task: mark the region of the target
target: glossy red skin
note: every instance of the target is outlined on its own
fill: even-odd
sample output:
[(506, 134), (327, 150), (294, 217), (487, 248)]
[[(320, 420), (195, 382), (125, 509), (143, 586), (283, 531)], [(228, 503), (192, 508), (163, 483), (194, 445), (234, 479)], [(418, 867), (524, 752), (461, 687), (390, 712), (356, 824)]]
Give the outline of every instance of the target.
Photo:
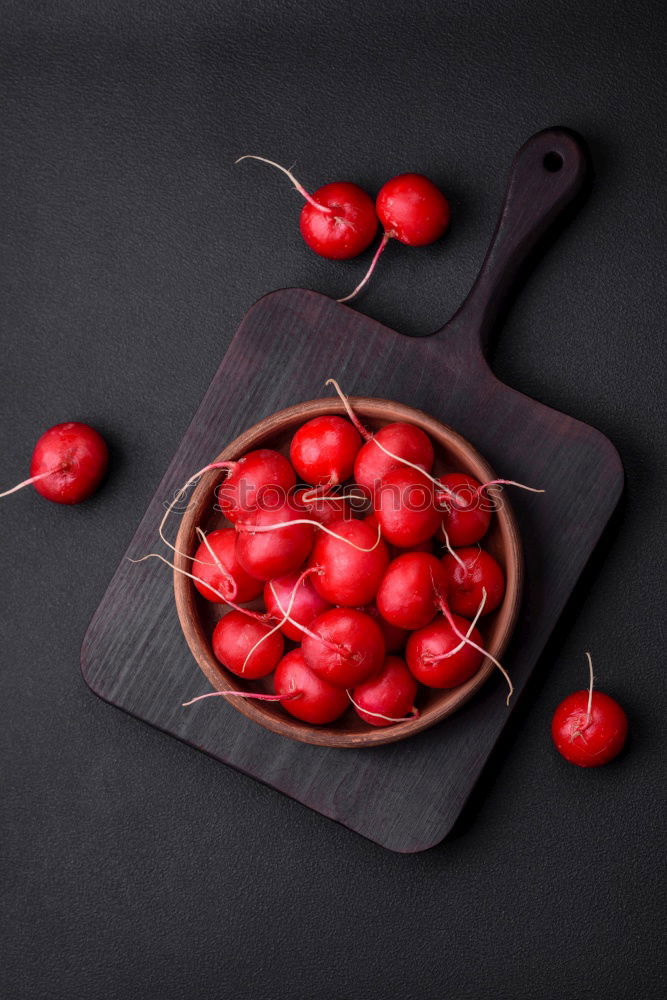
[(404, 648), (409, 634), (407, 630), (394, 626), (384, 619), (375, 605), (370, 604), (357, 609), (370, 616), (373, 620), (377, 622), (383, 634), (387, 653), (394, 653), (401, 652)]
[(280, 703), (285, 710), (294, 717), (311, 724), (320, 725), (335, 721), (346, 711), (350, 704), (348, 696), (345, 690), (327, 683), (319, 677), (307, 666), (301, 651), (297, 649), (286, 654), (277, 666), (274, 677), (274, 689), (277, 694), (288, 695), (296, 691), (300, 692), (300, 697), (285, 700)]
[(394, 719), (408, 717), (414, 707), (414, 702), (417, 692), (417, 684), (402, 658), (395, 656), (388, 656), (380, 673), (354, 689), (352, 694), (355, 704), (354, 709), (359, 717), (372, 726), (385, 727), (395, 723), (368, 713), (375, 713)]
[(304, 635), (302, 642), (302, 652), (307, 665), (322, 679), (335, 686), (343, 688), (353, 688), (381, 670), (385, 657), (385, 643), (380, 627), (370, 616), (351, 608), (335, 608), (321, 615), (310, 624), (310, 631), (339, 647), (337, 653), (309, 635)]
[(434, 535), (441, 521), (441, 513), (436, 509), (433, 484), (417, 470), (406, 467), (401, 467), (387, 474), (375, 492), (374, 503), (375, 514), (381, 526), (383, 539), (401, 549), (408, 549), (425, 541)]
[(229, 522), (236, 523), (257, 507), (266, 508), (274, 507), (278, 501), (289, 495), (289, 491), (296, 485), (296, 474), (285, 456), (270, 448), (259, 448), (255, 451), (250, 451), (236, 462), (231, 472), (216, 491), (218, 506)]
[[(446, 493), (438, 493), (438, 501), (440, 508), (440, 525), (445, 527), (452, 548), (472, 545), (480, 540), (487, 532), (491, 519), (491, 511), (484, 508), (489, 506), (489, 500), (476, 491), (481, 485), (476, 479), (461, 473), (452, 473), (438, 477), (439, 481), (450, 490), (458, 492), (458, 500), (462, 506), (455, 507)], [(440, 526), (438, 534), (444, 541), (444, 537)]]
[(313, 198), (320, 204), (333, 209), (331, 213), (324, 212), (307, 202), (302, 209), (300, 219), (300, 230), (305, 243), (319, 255), (328, 259), (351, 259), (362, 253), (374, 239), (378, 226), (378, 221), (374, 203), (368, 194), (355, 184), (348, 182), (334, 182), (321, 187), (314, 193)]
[[(313, 576), (313, 584), (318, 593), (330, 603), (354, 608), (371, 603), (375, 598), (380, 582), (389, 563), (388, 549), (382, 539), (372, 551), (359, 551), (351, 545), (324, 532), (319, 532), (316, 538), (308, 565), (319, 568), (321, 572)], [(377, 540), (377, 529), (363, 521), (355, 520), (347, 521), (339, 520), (330, 525), (331, 531), (365, 549), (370, 549)]]
[(557, 750), (567, 761), (581, 767), (595, 767), (609, 762), (619, 754), (625, 744), (628, 728), (627, 716), (622, 708), (614, 699), (600, 691), (593, 691), (590, 718), (587, 714), (589, 692), (582, 690), (571, 694), (560, 703), (553, 716), (551, 728), (552, 738)]
[[(294, 595), (290, 617), (306, 627), (318, 616), (332, 607), (331, 603), (322, 598), (315, 589), (311, 577), (307, 577), (301, 582)], [(264, 585), (264, 602), (268, 613), (279, 621), (288, 609), (291, 597), (300, 574), (298, 570), (286, 576), (269, 581)], [(289, 622), (285, 622), (280, 629), (289, 639), (299, 642), (303, 639), (303, 631)]]
[(68, 422), (55, 425), (46, 431), (38, 440), (33, 451), (30, 468), (30, 477), (54, 470), (53, 474), (32, 484), (40, 495), (53, 502), (66, 505), (73, 505), (90, 497), (97, 489), (105, 475), (108, 464), (108, 449), (104, 440), (96, 430), (85, 424), (77, 422)]
[(217, 623), (213, 632), (212, 645), (214, 655), (230, 672), (247, 679), (256, 679), (270, 674), (282, 656), (284, 648), (284, 639), (280, 632), (272, 633), (250, 656), (245, 671), (242, 670), (246, 656), (256, 643), (271, 631), (271, 626), (262, 623), (238, 611), (232, 610)]
[[(194, 584), (201, 596), (214, 603), (224, 603), (224, 598), (215, 593), (212, 587), (226, 597), (241, 605), (256, 598), (263, 591), (263, 582), (249, 575), (236, 559), (236, 531), (231, 527), (210, 532), (207, 536), (208, 544), (227, 573), (221, 573), (205, 543), (200, 544), (195, 554), (192, 569), (192, 574), (203, 580), (203, 584), (195, 580)], [(236, 593), (230, 585), (230, 576), (236, 584)]]
[(229, 476), (217, 489), (217, 504), (229, 521), (235, 523), (257, 507), (274, 507), (277, 501), (287, 496), (296, 483), (296, 475), (287, 458), (278, 452), (271, 449), (259, 449), (250, 452), (237, 461)]
[(442, 564), (445, 571), (447, 603), (452, 611), (464, 617), (472, 619), (479, 609), (483, 597), (482, 590), (486, 589), (486, 599), (482, 615), (487, 615), (496, 609), (502, 601), (505, 591), (505, 581), (503, 571), (495, 559), (487, 552), (474, 547), (458, 549), (455, 554), (465, 565), (464, 569), (451, 554), (443, 556)]
[[(415, 632), (409, 637), (406, 649), (406, 660), (410, 670), (417, 680), (426, 686), (439, 689), (449, 689), (457, 687), (472, 677), (478, 671), (483, 659), (482, 654), (468, 645), (464, 645), (461, 650), (449, 658), (433, 663), (429, 662), (429, 657), (446, 653), (458, 646), (461, 640), (453, 631), (444, 617), (439, 615), (430, 624)], [(454, 620), (458, 628), (463, 634), (467, 634), (470, 622), (454, 614)], [(469, 636), (472, 641), (483, 647), (483, 640), (476, 627)]]
[(350, 478), (353, 472), (355, 459), (361, 445), (361, 437), (349, 420), (335, 415), (325, 415), (309, 420), (298, 429), (294, 435), (290, 447), (290, 460), (299, 477), (311, 485), (339, 484)]
[(390, 563), (380, 585), (376, 600), (380, 614), (389, 623), (403, 629), (414, 630), (422, 628), (432, 620), (438, 611), (437, 595), (446, 593), (447, 575), (441, 562), (434, 554), (411, 552), (399, 556)]
[(390, 457), (378, 446), (377, 441), (394, 454), (430, 472), (434, 461), (434, 451), (430, 439), (419, 427), (402, 421), (386, 425), (377, 431), (370, 440), (363, 444), (356, 457), (354, 468), (354, 478), (357, 484), (369, 492), (371, 496), (381, 481), (389, 472), (406, 466), (398, 460)]
[(243, 527), (266, 526), (301, 519), (304, 513), (289, 502), (274, 510), (257, 510), (245, 516), (244, 520), (237, 525), (236, 557), (243, 568), (252, 576), (264, 581), (283, 576), (300, 567), (309, 554), (313, 543), (314, 529), (310, 524), (295, 524), (265, 532), (252, 533), (252, 530), (239, 530)]
[(450, 219), (450, 206), (442, 192), (427, 178), (419, 174), (407, 173), (396, 176), (384, 184), (377, 195), (376, 204), (377, 213), (385, 232), (405, 244), (411, 246), (421, 246), (433, 243), (443, 235), (448, 227)]
[(310, 491), (311, 487), (303, 487), (294, 492), (294, 503), (305, 511), (305, 515), (326, 526), (340, 519), (351, 520), (353, 516), (352, 511), (348, 502), (335, 496), (318, 497), (314, 501), (304, 502), (302, 498), (303, 494)]

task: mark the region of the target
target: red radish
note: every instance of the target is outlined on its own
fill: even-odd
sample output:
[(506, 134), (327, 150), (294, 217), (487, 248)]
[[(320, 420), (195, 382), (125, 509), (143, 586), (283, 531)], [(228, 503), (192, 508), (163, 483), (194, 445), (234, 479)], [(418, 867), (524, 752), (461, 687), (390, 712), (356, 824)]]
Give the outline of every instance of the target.
[(602, 692), (593, 690), (593, 669), (590, 654), (586, 653), (588, 659), (590, 682), (588, 691), (583, 690), (572, 693), (561, 702), (554, 713), (551, 726), (552, 739), (559, 753), (568, 761), (580, 767), (595, 767), (609, 762), (619, 754), (625, 744), (628, 728), (627, 716), (622, 707), (612, 698)]
[(433, 446), (427, 435), (417, 426), (404, 422), (398, 422), (386, 425), (373, 434), (362, 424), (336, 380), (331, 378), (326, 381), (326, 385), (332, 385), (342, 402), (351, 421), (365, 442), (356, 456), (354, 467), (354, 477), (356, 482), (370, 498), (376, 488), (387, 473), (402, 466), (409, 466), (430, 473), (434, 460)]
[[(313, 203), (309, 202), (303, 207), (300, 219), (300, 230), (306, 244), (322, 257), (340, 260), (354, 258), (366, 250), (373, 240), (378, 228), (376, 211), (370, 196), (357, 185), (350, 182), (332, 182), (316, 190)], [(324, 212), (320, 206), (329, 210)]]
[[(409, 668), (418, 681), (429, 687), (449, 689), (461, 685), (476, 673), (483, 661), (483, 653), (469, 645), (462, 642), (446, 618), (439, 615), (430, 624), (415, 632), (409, 637), (406, 649), (406, 659)], [(470, 630), (470, 623), (461, 617), (454, 616), (454, 622), (460, 631)], [(478, 630), (473, 627), (469, 637), (476, 645), (481, 646), (482, 638)]]
[(340, 484), (351, 477), (354, 469), (354, 461), (361, 445), (360, 435), (347, 419), (334, 415), (325, 415), (309, 420), (298, 429), (292, 439), (290, 447), (290, 459), (299, 477), (313, 486), (325, 485), (330, 486)]
[(440, 238), (448, 228), (450, 217), (450, 209), (448, 201), (436, 185), (423, 175), (415, 173), (404, 173), (396, 176), (385, 183), (378, 193), (376, 200), (377, 213), (387, 235), (408, 246), (423, 246), (431, 244)]
[(312, 548), (314, 530), (312, 524), (304, 523), (299, 510), (290, 501), (284, 501), (278, 508), (270, 510), (257, 509), (244, 517), (236, 526), (237, 533), (236, 556), (242, 567), (252, 576), (264, 581), (290, 573), (303, 563)]
[(312, 580), (297, 571), (286, 576), (267, 582), (264, 587), (264, 600), (267, 611), (273, 618), (280, 619), (287, 613), (290, 601), (293, 597), (290, 613), (290, 621), (285, 621), (280, 629), (287, 638), (300, 642), (303, 634), (302, 629), (297, 626), (308, 626), (318, 616), (333, 606), (319, 594), (313, 585)]
[(330, 526), (331, 532), (338, 537), (320, 532), (316, 538), (309, 562), (309, 566), (318, 568), (320, 572), (313, 578), (313, 586), (323, 598), (333, 604), (356, 607), (370, 603), (375, 597), (379, 585), (389, 562), (387, 547), (378, 537), (377, 530), (363, 521), (356, 520), (346, 521), (340, 520)]
[(248, 574), (238, 561), (235, 552), (237, 535), (233, 528), (211, 531), (200, 544), (195, 554), (192, 569), (194, 575), (198, 577), (194, 584), (201, 595), (208, 600), (217, 603), (222, 603), (221, 593), (241, 604), (250, 601), (259, 596), (263, 588), (263, 583)]
[(259, 449), (248, 453), (236, 462), (216, 463), (215, 468), (229, 468), (229, 476), (217, 489), (217, 499), (220, 510), (233, 524), (258, 507), (264, 509), (272, 509), (279, 506), (296, 483), (296, 475), (288, 460), (279, 452), (269, 449)]
[(85, 424), (77, 422), (67, 422), (53, 426), (41, 435), (34, 448), (30, 468), (30, 477), (7, 491), (0, 493), (1, 498), (32, 484), (38, 493), (52, 502), (67, 505), (77, 504), (91, 496), (97, 489), (106, 473), (108, 462), (108, 449), (104, 440), (96, 430)]
[(334, 686), (315, 674), (307, 665), (301, 650), (297, 649), (286, 654), (277, 666), (274, 677), (274, 688), (278, 696), (282, 698), (283, 707), (293, 716), (308, 723), (320, 725), (332, 722), (341, 716), (348, 708), (349, 700), (345, 690)]
[(410, 548), (427, 540), (436, 532), (441, 520), (441, 513), (436, 509), (434, 487), (428, 478), (422, 472), (406, 467), (400, 467), (387, 474), (375, 492), (374, 503), (375, 513), (386, 541), (400, 548)]
[(485, 535), (490, 523), (492, 506), (490, 501), (482, 496), (480, 492), (482, 484), (472, 477), (461, 473), (451, 473), (439, 477), (439, 482), (444, 489), (437, 495), (441, 511), (439, 535), (453, 547), (468, 546), (477, 542)]
[(307, 488), (299, 488), (294, 495), (294, 501), (296, 505), (304, 510), (308, 515), (321, 524), (328, 526), (341, 519), (352, 520), (352, 511), (347, 499), (333, 494), (326, 494), (316, 495), (315, 490)]
[(224, 616), (215, 627), (212, 638), (212, 646), (214, 654), (223, 665), (234, 674), (251, 679), (263, 677), (271, 673), (283, 654), (284, 642), (282, 634), (240, 611), (233, 610)]
[(397, 627), (389, 623), (380, 613), (376, 605), (368, 605), (357, 609), (372, 617), (379, 625), (385, 640), (385, 645), (387, 653), (394, 653), (402, 651), (404, 648), (408, 637), (408, 633), (405, 629)]
[(306, 201), (301, 211), (300, 228), (303, 239), (312, 250), (322, 257), (341, 260), (356, 257), (369, 246), (376, 234), (378, 222), (373, 200), (358, 185), (348, 182), (332, 182), (320, 188), (311, 196), (290, 171), (276, 162), (257, 156), (248, 155), (237, 158), (237, 163), (247, 159), (254, 159), (272, 166), (283, 172)]
[(503, 572), (497, 561), (486, 551), (475, 548), (462, 548), (445, 555), (442, 561), (446, 576), (446, 583), (441, 592), (446, 594), (447, 602), (452, 611), (464, 617), (473, 618), (482, 600), (483, 591), (487, 591), (483, 614), (488, 614), (496, 609), (501, 603), (505, 590), (505, 582)]
[(373, 726), (381, 727), (415, 717), (414, 701), (417, 693), (417, 683), (405, 664), (404, 660), (396, 656), (388, 656), (380, 673), (355, 688), (350, 697), (356, 712), (362, 720)]
[(381, 630), (375, 621), (366, 614), (351, 608), (335, 608), (322, 614), (312, 622), (302, 640), (302, 652), (307, 665), (321, 678), (329, 683), (342, 688), (354, 687), (381, 670), (385, 657), (385, 645)]
[(391, 562), (381, 582), (377, 596), (377, 605), (381, 615), (388, 622), (403, 629), (416, 630), (424, 627), (434, 618), (439, 608), (439, 595), (445, 592), (447, 577), (445, 570), (440, 560), (432, 554), (410, 552), (399, 556)]
[(397, 422), (383, 426), (371, 436), (361, 448), (356, 458), (354, 470), (354, 477), (357, 483), (372, 492), (390, 471), (400, 468), (407, 461), (427, 472), (432, 470), (434, 459), (433, 445), (427, 435), (417, 426), (402, 422)]
[(384, 230), (382, 239), (364, 278), (351, 294), (339, 301), (349, 301), (365, 286), (372, 274), (379, 258), (390, 239), (396, 239), (403, 244), (415, 247), (429, 245), (443, 236), (449, 226), (450, 208), (448, 201), (436, 185), (422, 174), (406, 173), (392, 178), (383, 185), (376, 198), (376, 211)]

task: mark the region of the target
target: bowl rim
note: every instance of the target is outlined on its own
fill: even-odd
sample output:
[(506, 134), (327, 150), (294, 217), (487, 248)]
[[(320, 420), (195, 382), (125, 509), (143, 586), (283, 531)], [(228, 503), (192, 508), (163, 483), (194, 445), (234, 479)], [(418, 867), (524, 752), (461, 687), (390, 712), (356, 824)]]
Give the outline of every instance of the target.
[[(339, 748), (359, 748), (383, 745), (403, 740), (432, 727), (456, 711), (476, 693), (497, 669), (487, 655), (475, 675), (462, 685), (447, 691), (448, 697), (442, 705), (431, 706), (417, 717), (398, 724), (345, 734), (327, 727), (308, 724), (285, 713), (285, 719), (266, 714), (262, 702), (230, 696), (224, 700), (248, 718), (274, 733), (308, 744)], [(196, 546), (194, 530), (199, 508), (224, 477), (224, 470), (215, 469), (203, 474), (196, 486), (181, 520), (176, 538), (173, 576), (176, 607), (184, 637), (198, 666), (214, 689), (221, 692), (238, 690), (243, 681), (225, 669), (214, 656), (196, 606), (197, 592), (192, 581), (178, 570), (187, 570)], [(401, 420), (414, 423), (435, 439), (436, 447), (449, 449), (465, 455), (464, 474), (472, 474), (482, 483), (497, 478), (488, 463), (461, 434), (422, 411), (398, 402), (377, 397), (349, 396), (349, 402), (360, 418), (388, 423)], [(500, 625), (487, 651), (498, 660), (507, 647), (517, 621), (523, 589), (523, 564), (521, 540), (514, 513), (504, 498), (497, 512), (505, 562), (506, 592), (497, 614)], [(273, 413), (244, 431), (228, 444), (212, 462), (230, 461), (256, 448), (269, 446), (265, 439), (287, 431), (316, 416), (346, 414), (342, 401), (335, 396), (302, 402)], [(387, 418), (388, 407), (392, 418)]]

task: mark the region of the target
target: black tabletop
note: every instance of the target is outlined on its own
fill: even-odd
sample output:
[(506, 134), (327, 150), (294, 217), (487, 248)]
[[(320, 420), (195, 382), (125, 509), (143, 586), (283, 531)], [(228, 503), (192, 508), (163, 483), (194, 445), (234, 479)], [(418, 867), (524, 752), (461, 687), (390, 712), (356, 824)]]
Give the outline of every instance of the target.
[[(74, 509), (48, 504), (30, 490), (0, 501), (3, 580), (0, 690), (2, 907), (0, 993), (12, 1000), (244, 1000), (307, 1000), (621, 998), (664, 996), (664, 969), (660, 964), (665, 897), (659, 846), (664, 822), (664, 641), (661, 632), (665, 479), (661, 346), (666, 305), (660, 270), (666, 158), (660, 134), (665, 16), (659, 2), (424, 0), (358, 4), (195, 0), (31, 3), (2, 0), (0, 10), (1, 473), (6, 487), (24, 477), (35, 438), (49, 425), (69, 418), (91, 422), (106, 435), (114, 453), (109, 481), (94, 499)], [(589, 142), (597, 176), (590, 198), (528, 280), (494, 350), (494, 369), (505, 382), (604, 431), (619, 448), (628, 474), (625, 498), (581, 582), (500, 747), (453, 836), (427, 853), (394, 855), (93, 698), (78, 673), (79, 646), (88, 622), (244, 311), (267, 290), (297, 284), (339, 297), (357, 284), (368, 259), (336, 264), (314, 257), (298, 236), (299, 197), (276, 172), (234, 157), (251, 152), (292, 164), (306, 186), (350, 178), (374, 193), (387, 178), (406, 169), (428, 173), (450, 196), (454, 217), (447, 239), (425, 250), (391, 246), (358, 309), (414, 336), (440, 327), (469, 289), (494, 224), (510, 159), (529, 134), (556, 123), (578, 129)], [(598, 686), (623, 702), (632, 723), (626, 754), (606, 768), (585, 772), (564, 763), (551, 747), (548, 724), (557, 701), (586, 682), (585, 649), (593, 654)]]

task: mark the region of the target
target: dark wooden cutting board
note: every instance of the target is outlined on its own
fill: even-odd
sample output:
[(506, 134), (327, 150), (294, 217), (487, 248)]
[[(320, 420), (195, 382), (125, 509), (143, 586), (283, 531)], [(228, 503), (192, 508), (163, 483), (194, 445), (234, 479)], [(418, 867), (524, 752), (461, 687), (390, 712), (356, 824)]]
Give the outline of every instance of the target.
[[(552, 630), (621, 493), (624, 473), (616, 450), (602, 434), (507, 387), (496, 379), (484, 358), (485, 347), (517, 275), (539, 241), (580, 193), (586, 177), (586, 156), (579, 139), (567, 130), (553, 129), (534, 135), (517, 154), (497, 230), (475, 286), (461, 309), (443, 329), (431, 337), (408, 338), (324, 296), (301, 289), (277, 291), (261, 299), (246, 315), (126, 553), (134, 558), (154, 549), (163, 506), (194, 470), (203, 466), (241, 431), (276, 410), (326, 394), (325, 379), (336, 376), (347, 393), (395, 399), (425, 411), (464, 434), (500, 475), (544, 488), (542, 496), (515, 491), (511, 498), (523, 537), (526, 564), (525, 595), (515, 636), (504, 658), (519, 697)], [(90, 625), (82, 648), (82, 671), (90, 689), (107, 701), (281, 791), (393, 851), (418, 852), (438, 842), (450, 831), (509, 717), (502, 680), (494, 679), (456, 715), (411, 740), (368, 750), (332, 750), (292, 742), (255, 725), (221, 699), (210, 699), (184, 710), (180, 703), (209, 689), (183, 639), (174, 606), (171, 573), (155, 561), (134, 565), (123, 559)]]

